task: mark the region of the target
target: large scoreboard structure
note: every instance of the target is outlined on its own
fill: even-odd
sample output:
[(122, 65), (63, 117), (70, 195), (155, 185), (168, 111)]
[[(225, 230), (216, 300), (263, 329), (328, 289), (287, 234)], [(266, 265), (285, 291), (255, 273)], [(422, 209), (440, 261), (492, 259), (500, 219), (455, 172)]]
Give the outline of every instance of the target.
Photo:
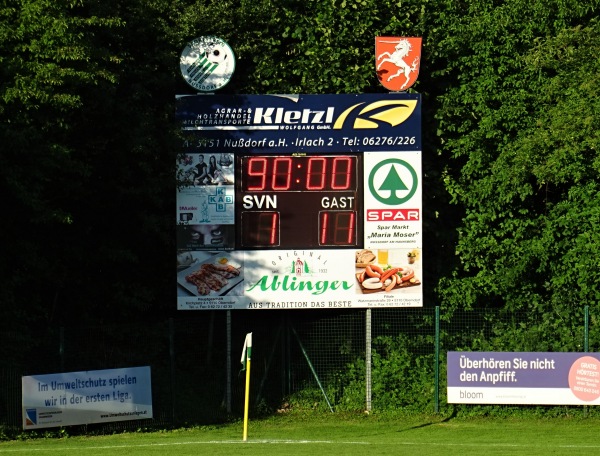
[(388, 93), (348, 95), (185, 95), (177, 97), (177, 118), (181, 126), (183, 145), (177, 164), (177, 305), (179, 310), (287, 309), (405, 307), (422, 307), (421, 99), (419, 94)]

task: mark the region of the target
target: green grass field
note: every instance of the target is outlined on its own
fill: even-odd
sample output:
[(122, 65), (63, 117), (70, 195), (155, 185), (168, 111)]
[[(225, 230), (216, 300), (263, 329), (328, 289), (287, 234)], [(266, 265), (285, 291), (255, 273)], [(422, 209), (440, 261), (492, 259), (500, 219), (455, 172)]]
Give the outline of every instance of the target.
[(600, 422), (598, 418), (507, 419), (422, 417), (400, 418), (333, 414), (316, 416), (300, 415), (287, 415), (249, 422), (248, 441), (242, 442), (243, 427), (241, 422), (220, 426), (147, 433), (143, 432), (91, 437), (43, 438), (0, 443), (0, 455), (68, 456), (119, 455), (135, 456), (150, 455), (211, 455), (280, 456), (284, 454), (325, 456), (332, 455), (466, 455), (565, 455), (596, 454), (600, 451), (600, 443), (597, 438)]

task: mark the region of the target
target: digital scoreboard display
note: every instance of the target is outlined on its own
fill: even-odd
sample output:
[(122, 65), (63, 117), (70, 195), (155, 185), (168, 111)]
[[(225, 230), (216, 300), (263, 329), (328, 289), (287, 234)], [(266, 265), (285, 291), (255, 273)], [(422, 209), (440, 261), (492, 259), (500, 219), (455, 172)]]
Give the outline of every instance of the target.
[(182, 310), (362, 308), (419, 307), (423, 305), (422, 281), (421, 166), (421, 100), (419, 94), (399, 93), (287, 95), (185, 95), (177, 97), (176, 116), (181, 125), (182, 147), (177, 156), (176, 179), (177, 309)]
[(290, 154), (286, 155), (242, 155), (239, 159), (237, 183), (239, 196), (236, 208), (237, 244), (246, 249), (279, 248), (283, 249), (306, 248), (354, 248), (362, 245), (362, 210), (361, 206), (362, 186), (358, 175), (362, 176), (361, 158), (358, 154), (346, 155), (315, 154), (307, 155)]

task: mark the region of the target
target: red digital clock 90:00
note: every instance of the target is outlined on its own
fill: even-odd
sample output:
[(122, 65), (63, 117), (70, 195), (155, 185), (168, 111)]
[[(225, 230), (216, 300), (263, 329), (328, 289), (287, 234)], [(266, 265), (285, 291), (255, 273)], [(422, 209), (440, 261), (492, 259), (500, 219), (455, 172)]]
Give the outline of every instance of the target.
[(236, 209), (237, 241), (238, 248), (249, 249), (342, 248), (357, 248), (362, 244), (362, 181), (362, 156), (356, 154), (332, 155), (283, 155), (243, 155), (238, 157), (236, 185), (237, 189)]

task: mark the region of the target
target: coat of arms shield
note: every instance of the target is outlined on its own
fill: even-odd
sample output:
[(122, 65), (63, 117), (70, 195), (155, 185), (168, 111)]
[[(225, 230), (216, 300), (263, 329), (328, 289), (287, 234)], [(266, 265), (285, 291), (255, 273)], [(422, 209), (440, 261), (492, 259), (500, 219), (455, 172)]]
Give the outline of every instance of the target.
[(411, 87), (416, 81), (418, 77), (421, 53), (422, 37), (376, 37), (375, 43), (376, 69), (377, 76), (382, 85), (391, 91), (404, 91)]

